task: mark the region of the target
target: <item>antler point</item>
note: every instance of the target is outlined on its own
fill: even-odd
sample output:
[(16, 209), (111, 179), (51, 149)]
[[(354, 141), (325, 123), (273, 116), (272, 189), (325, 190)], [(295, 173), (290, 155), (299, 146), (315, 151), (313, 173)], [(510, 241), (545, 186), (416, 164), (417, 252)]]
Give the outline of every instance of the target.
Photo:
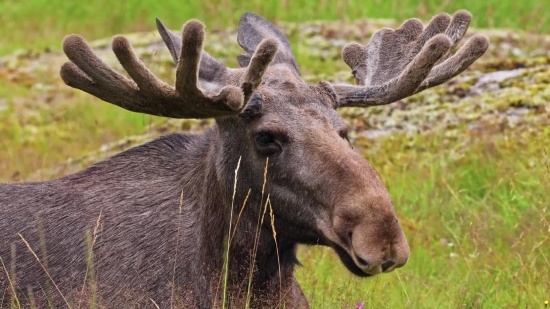
[(196, 35), (204, 33), (204, 28), (205, 28), (204, 24), (200, 21), (195, 19), (190, 20), (184, 24), (183, 29), (184, 34), (186, 33), (190, 34), (194, 34)]
[(65, 36), (62, 43), (64, 52), (67, 53), (67, 51), (72, 49), (78, 46), (86, 43), (85, 39), (81, 36), (77, 34), (72, 34)]
[(244, 97), (243, 93), (241, 89), (234, 86), (224, 86), (221, 90), (218, 96), (224, 100), (226, 105), (234, 111), (240, 111), (244, 106)]
[(483, 54), (488, 49), (490, 42), (488, 37), (484, 35), (480, 34), (475, 34), (477, 35), (472, 36), (469, 41), (471, 41), (473, 45), (477, 47), (478, 48), (476, 48), (479, 53), (479, 54)]
[(469, 17), (471, 20), (472, 16), (472, 15), (469, 11), (462, 9), (457, 11), (453, 14), (455, 17), (458, 16), (465, 17)]
[(271, 37), (262, 41), (259, 45), (256, 52), (258, 54), (262, 54), (263, 57), (267, 57), (269, 61), (270, 62), (278, 51), (279, 44), (277, 40), (275, 38)]
[(121, 35), (116, 35), (112, 40), (112, 49), (115, 53), (116, 54), (122, 53), (126, 53), (126, 51), (132, 49), (131, 45), (127, 38)]

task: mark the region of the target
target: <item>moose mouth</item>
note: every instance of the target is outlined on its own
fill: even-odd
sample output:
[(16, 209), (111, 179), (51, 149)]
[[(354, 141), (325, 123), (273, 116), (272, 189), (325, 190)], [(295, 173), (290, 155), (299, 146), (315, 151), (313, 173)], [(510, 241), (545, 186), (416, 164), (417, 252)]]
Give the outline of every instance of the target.
[(342, 262), (350, 272), (360, 277), (369, 277), (373, 275), (369, 274), (368, 274), (362, 271), (355, 263), (350, 255), (340, 246), (335, 244), (333, 247)]

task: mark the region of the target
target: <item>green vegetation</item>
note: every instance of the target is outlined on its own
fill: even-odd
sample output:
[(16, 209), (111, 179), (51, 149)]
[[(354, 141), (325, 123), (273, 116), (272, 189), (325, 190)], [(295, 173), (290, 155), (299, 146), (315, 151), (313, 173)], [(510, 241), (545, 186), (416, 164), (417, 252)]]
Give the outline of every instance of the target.
[(196, 18), (205, 21), (210, 30), (235, 26), (242, 11), (254, 11), (273, 21), (295, 21), (376, 18), (394, 18), (400, 20), (415, 17), (426, 19), (442, 11), (452, 12), (458, 9), (467, 8), (475, 15), (473, 25), (477, 27), (511, 27), (540, 32), (550, 31), (550, 15), (540, 13), (550, 11), (550, 2), (535, 0), (514, 1), (491, 0), (481, 1), (475, 0), (445, 1), (393, 0), (389, 1), (381, 0), (366, 1), (360, 0), (331, 1), (325, 0), (284, 0), (280, 1), (244, 0), (233, 1), (229, 0), (194, 1), (167, 0), (163, 1), (147, 0), (114, 1), (106, 0), (74, 1), (56, 0), (2, 0), (0, 4), (0, 21), (2, 32), (0, 39), (0, 55), (21, 48), (32, 48), (43, 49), (51, 46), (58, 47), (62, 38), (69, 33), (80, 33), (90, 40), (111, 36), (115, 33), (150, 30), (154, 30), (154, 18), (158, 17), (172, 27), (177, 28), (187, 19)]
[[(411, 246), (411, 260), (402, 270), (370, 279), (353, 278), (329, 248), (302, 247), (298, 255), (304, 266), (298, 269), (297, 276), (313, 308), (354, 308), (360, 301), (366, 308), (544, 308), (544, 300), (550, 300), (550, 39), (541, 35), (481, 30), (494, 43), (483, 60), (453, 82), (407, 99), (400, 105), (340, 111), (354, 130), (350, 137), (358, 152), (363, 153), (379, 172), (392, 194), (401, 222)], [(396, 27), (403, 18), (420, 17), (428, 20), (433, 14), (465, 7), (474, 14), (474, 27), (513, 27), (541, 34), (550, 31), (550, 2), (535, 1), (488, 0), (488, 1), (436, 2), (436, 1), (115, 1), (93, 0), (85, 2), (50, 0), (0, 1), (0, 181), (49, 179), (72, 172), (133, 144), (171, 130), (198, 130), (208, 124), (200, 121), (173, 121), (145, 115), (133, 114), (65, 86), (57, 76), (64, 57), (57, 49), (65, 33), (82, 33), (88, 40), (109, 37), (116, 33), (154, 30), (154, 16), (176, 29), (189, 17), (206, 21), (208, 34), (206, 49), (230, 66), (236, 66), (235, 57), (240, 51), (231, 31), (223, 31), (225, 27), (236, 28), (241, 11), (252, 10), (280, 23), (285, 33), (288, 33), (304, 76), (309, 81), (350, 79), (349, 70), (340, 58), (338, 42), (326, 43), (334, 37), (349, 42), (367, 39), (374, 29), (393, 24)], [(172, 64), (167, 51), (135, 48), (147, 65), (169, 82), (172, 79)], [(527, 67), (528, 69), (518, 76), (493, 83), (493, 88), (475, 84), (487, 72)], [(367, 22), (311, 23), (308, 20), (359, 18), (395, 18), (397, 23)], [(129, 37), (141, 46), (153, 45), (159, 38), (149, 33)], [(390, 131), (395, 128), (403, 130), (374, 139), (365, 136), (366, 130)], [(114, 64), (112, 53), (103, 51), (101, 57)], [(22, 48), (35, 50), (11, 53)], [(140, 138), (127, 137), (143, 134)]]

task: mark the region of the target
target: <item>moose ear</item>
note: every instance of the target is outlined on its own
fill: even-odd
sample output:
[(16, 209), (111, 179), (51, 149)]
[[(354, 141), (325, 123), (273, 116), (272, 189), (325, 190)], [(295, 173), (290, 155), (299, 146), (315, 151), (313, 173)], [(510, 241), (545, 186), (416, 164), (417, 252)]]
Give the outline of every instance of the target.
[(181, 37), (165, 27), (161, 21), (156, 17), (156, 23), (157, 29), (161, 37), (165, 43), (170, 52), (175, 63), (177, 63), (179, 56), (181, 52), (182, 44), (182, 39)]
[(288, 40), (280, 30), (274, 25), (262, 17), (254, 13), (247, 12), (242, 15), (240, 20), (237, 39), (239, 44), (248, 54), (240, 55), (238, 57), (238, 61), (241, 67), (245, 67), (249, 64), (251, 57), (262, 40), (271, 37), (275, 38), (279, 44), (279, 49), (274, 59), (270, 64), (285, 64), (297, 74), (297, 76), (300, 76), (300, 72), (293, 54), (292, 49)]

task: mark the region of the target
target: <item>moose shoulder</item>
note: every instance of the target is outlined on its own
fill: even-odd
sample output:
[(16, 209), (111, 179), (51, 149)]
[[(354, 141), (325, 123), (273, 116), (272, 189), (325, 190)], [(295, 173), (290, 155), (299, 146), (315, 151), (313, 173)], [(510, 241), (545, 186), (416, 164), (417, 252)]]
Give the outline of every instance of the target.
[(449, 80), (464, 70), (485, 52), (489, 44), (484, 36), (474, 36), (457, 52), (449, 57), (467, 30), (471, 17), (468, 12), (460, 11), (453, 15), (439, 14), (426, 27), (416, 19), (407, 20), (398, 30), (382, 29), (374, 34), (368, 45), (348, 44), (342, 52), (343, 59), (352, 69), (357, 85), (334, 85), (324, 81), (310, 86), (304, 82), (288, 41), (279, 29), (258, 15), (246, 12), (240, 20), (237, 43), (247, 52), (237, 58), (242, 68), (229, 69), (203, 50), (204, 31), (202, 23), (193, 20), (186, 23), (180, 36), (168, 30), (157, 19), (157, 26), (177, 65), (175, 87), (170, 86), (153, 75), (135, 55), (129, 42), (120, 35), (113, 39), (112, 48), (131, 80), (107, 66), (79, 35), (65, 37), (63, 48), (70, 61), (61, 67), (61, 76), (66, 84), (131, 111), (176, 118), (216, 118), (216, 124), (201, 135), (174, 133), (121, 153), (75, 174), (47, 182), (0, 184), (0, 256), (5, 266), (0, 273), (0, 291), (7, 296), (3, 301), (36, 302), (40, 308), (49, 302), (56, 308), (86, 300), (108, 307), (150, 307), (154, 303), (161, 307), (210, 308), (223, 306), (242, 307), (247, 301), (255, 308), (306, 308), (308, 303), (293, 275), (297, 244), (316, 244), (332, 247), (349, 270), (358, 276), (367, 277), (403, 267), (409, 258), (409, 247), (398, 222), (391, 198), (379, 175), (367, 161), (349, 147), (346, 141), (347, 127), (337, 111), (339, 107), (388, 104)]

